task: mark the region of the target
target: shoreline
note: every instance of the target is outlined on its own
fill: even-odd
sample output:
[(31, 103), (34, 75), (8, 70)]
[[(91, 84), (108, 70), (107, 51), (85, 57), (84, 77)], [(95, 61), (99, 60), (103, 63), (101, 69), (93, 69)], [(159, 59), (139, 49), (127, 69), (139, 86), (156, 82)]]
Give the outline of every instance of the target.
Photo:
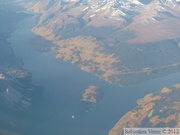
[[(21, 132), (18, 128), (16, 129), (15, 127), (21, 127), (22, 124), (20, 124), (19, 115), (16, 119), (15, 113), (16, 114), (20, 115), (26, 112), (33, 105), (38, 103), (36, 98), (34, 95), (38, 93), (39, 94), (38, 96), (42, 94), (41, 88), (32, 84), (32, 80), (31, 72), (28, 72), (24, 67), (24, 63), (22, 58), (16, 56), (13, 49), (12, 44), (9, 40), (12, 36), (12, 33), (19, 28), (18, 23), (29, 16), (31, 14), (20, 13), (16, 13), (23, 8), (20, 7), (15, 5), (7, 4), (9, 5), (0, 5), (2, 9), (4, 9), (2, 13), (2, 19), (0, 29), (1, 27), (0, 32), (3, 36), (0, 40), (0, 60), (1, 62), (0, 67), (1, 71), (0, 74), (4, 76), (4, 77), (0, 79), (0, 84), (1, 88), (0, 95), (1, 106), (0, 104), (1, 109), (0, 114), (1, 121), (0, 123), (1, 127), (0, 134), (3, 133), (1, 130), (10, 131)], [(24, 79), (28, 79), (30, 81), (26, 82), (25, 83)]]

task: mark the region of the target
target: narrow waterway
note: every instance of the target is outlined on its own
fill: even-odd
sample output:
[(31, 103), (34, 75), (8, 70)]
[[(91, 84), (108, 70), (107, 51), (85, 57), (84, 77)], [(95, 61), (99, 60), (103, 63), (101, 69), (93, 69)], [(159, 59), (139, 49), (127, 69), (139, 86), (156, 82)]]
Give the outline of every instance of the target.
[[(37, 36), (30, 31), (35, 24), (37, 19), (36, 15), (23, 19), (18, 25), (18, 29), (13, 32), (8, 40), (10, 42), (16, 56), (23, 59), (24, 64), (24, 68), (32, 73), (33, 84), (44, 86), (44, 96), (43, 101), (34, 108), (33, 107), (27, 115), (22, 116), (25, 121), (24, 123), (24, 127), (21, 129), (24, 135), (107, 135), (109, 131), (122, 116), (131, 109), (136, 106), (136, 101), (140, 98), (144, 97), (146, 94), (160, 90), (163, 87), (173, 85), (180, 82), (180, 73), (174, 74), (157, 79), (152, 80), (141, 84), (129, 87), (121, 87), (117, 85), (113, 85), (106, 82), (92, 75), (81, 70), (75, 66), (67, 62), (60, 60), (56, 59), (51, 52), (39, 52), (33, 47), (31, 40)], [(95, 85), (101, 88), (105, 92), (105, 96), (101, 102), (95, 105), (87, 106), (81, 102), (81, 96), (84, 90), (91, 85)], [(71, 118), (73, 114), (75, 118)], [(89, 108), (88, 112), (85, 111)]]

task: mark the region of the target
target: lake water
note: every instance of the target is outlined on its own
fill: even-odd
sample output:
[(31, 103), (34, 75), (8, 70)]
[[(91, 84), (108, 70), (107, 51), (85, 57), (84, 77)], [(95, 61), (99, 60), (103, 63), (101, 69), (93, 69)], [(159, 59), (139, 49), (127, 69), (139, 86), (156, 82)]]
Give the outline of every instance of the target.
[[(97, 77), (83, 71), (71, 64), (55, 58), (51, 52), (38, 52), (33, 46), (32, 48), (31, 40), (37, 36), (30, 31), (35, 24), (38, 17), (34, 15), (22, 20), (18, 23), (19, 28), (13, 32), (8, 40), (10, 42), (16, 56), (23, 59), (24, 64), (24, 68), (28, 70), (32, 73), (33, 84), (40, 85), (44, 87), (44, 97), (42, 102), (37, 106), (33, 108), (25, 115), (21, 116), (24, 121), (23, 128), (17, 129), (25, 135), (107, 135), (109, 131), (124, 114), (136, 106), (136, 102), (138, 99), (143, 97), (147, 94), (152, 92), (159, 91), (162, 87), (167, 86), (173, 85), (179, 83), (180, 77), (180, 73), (174, 74), (160, 78), (148, 81), (148, 82), (133, 86), (127, 87), (123, 87), (116, 85), (110, 84), (102, 80)], [(81, 101), (81, 96), (83, 92), (89, 85), (95, 85), (101, 88), (105, 92), (105, 96), (100, 103), (96, 104), (97, 105), (88, 106)], [(72, 115), (76, 116), (73, 120)], [(88, 112), (84, 111), (89, 108)]]

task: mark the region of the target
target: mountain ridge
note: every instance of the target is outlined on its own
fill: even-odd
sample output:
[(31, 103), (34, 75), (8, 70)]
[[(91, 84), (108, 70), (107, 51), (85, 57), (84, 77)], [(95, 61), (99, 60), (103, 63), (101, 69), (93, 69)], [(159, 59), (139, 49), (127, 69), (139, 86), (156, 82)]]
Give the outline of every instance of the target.
[[(46, 27), (51, 27), (47, 30), (58, 28), (62, 28), (66, 25), (73, 23), (80, 25), (83, 25), (78, 27), (87, 27), (92, 26), (97, 27), (101, 27), (103, 26), (108, 27), (108, 26), (116, 28), (134, 31), (138, 34), (141, 32), (137, 31), (139, 30), (132, 28), (138, 25), (152, 25), (160, 23), (166, 27), (163, 31), (167, 31), (172, 28), (167, 27), (166, 21), (174, 19), (175, 23), (178, 18), (177, 26), (179, 21), (180, 15), (179, 16), (180, 9), (180, 5), (179, 7), (180, 2), (177, 0), (165, 0), (167, 1), (159, 0), (154, 0), (147, 4), (143, 4), (137, 0), (131, 1), (127, 0), (123, 1), (111, 0), (99, 0), (95, 1), (81, 0), (65, 0), (57, 1), (43, 0), (45, 1), (33, 2), (33, 1), (26, 5), (26, 7), (35, 12), (41, 13), (45, 12), (41, 17), (37, 27), (42, 25)], [(176, 37), (179, 36), (179, 30), (177, 33), (171, 34), (172, 37)], [(147, 38), (145, 41), (139, 41), (139, 43), (146, 42), (150, 42)], [(169, 37), (164, 37), (160, 40), (166, 39)], [(62, 20), (57, 20), (57, 18), (62, 18)], [(45, 36), (48, 35), (48, 30), (47, 33)], [(156, 38), (155, 41), (159, 41)], [(40, 35), (41, 33), (36, 32)], [(161, 28), (157, 28), (161, 30)]]
[[(27, 0), (21, 5), (24, 7), (40, 15), (37, 25), (31, 30), (36, 34), (41, 36), (48, 40), (52, 41), (54, 45), (51, 50), (56, 56), (56, 58), (62, 59), (76, 65), (83, 70), (99, 77), (109, 82), (124, 85), (133, 84), (179, 71), (179, 67), (180, 59), (175, 56), (179, 56), (179, 51), (178, 47), (180, 35), (180, 10), (179, 1), (171, 0), (166, 1), (156, 0), (149, 1), (145, 3), (139, 0), (130, 1), (130, 0), (119, 1), (109, 0), (99, 0), (93, 1), (81, 0), (77, 1), (71, 0), (63, 0), (59, 1), (55, 0), (38, 0), (40, 1), (33, 0), (31, 1)], [(158, 75), (153, 73), (158, 72)], [(167, 50), (173, 50), (170, 52)]]

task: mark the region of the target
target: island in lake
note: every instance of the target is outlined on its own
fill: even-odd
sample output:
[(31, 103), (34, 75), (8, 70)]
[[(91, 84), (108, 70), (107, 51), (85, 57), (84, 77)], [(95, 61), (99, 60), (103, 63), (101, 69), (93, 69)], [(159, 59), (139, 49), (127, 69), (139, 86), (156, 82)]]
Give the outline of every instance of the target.
[[(63, 73), (63, 78), (57, 79), (54, 75), (59, 76), (59, 66), (52, 65), (53, 75), (48, 69), (48, 75), (39, 77), (47, 84), (46, 100), (42, 106), (37, 109), (33, 109), (41, 100), (43, 96), (43, 88), (33, 84), (31, 72), (24, 69), (23, 60), (17, 57), (14, 53), (8, 40), (11, 36), (11, 34), (17, 27), (19, 21), (33, 14), (38, 16), (36, 19), (37, 23), (31, 31), (38, 36), (31, 43), (33, 47), (42, 52), (51, 51), (56, 59), (60, 59), (75, 65), (79, 68), (110, 83), (126, 86), (144, 82), (154, 78), (162, 77), (180, 71), (180, 7), (180, 1), (170, 0), (167, 3), (162, 0), (151, 0), (147, 2), (140, 0), (131, 1), (129, 0), (120, 1), (116, 0), (80, 0), (7, 0), (1, 0), (0, 5), (0, 15), (1, 19), (0, 24), (0, 119), (0, 134), (5, 135), (27, 134), (34, 135), (42, 133), (42, 135), (59, 134), (69, 135), (73, 134), (80, 135), (103, 135), (109, 133), (109, 135), (123, 135), (123, 127), (180, 127), (180, 117), (179, 113), (180, 109), (180, 84), (164, 88), (159, 92), (147, 95), (142, 99), (138, 100), (138, 106), (131, 111), (125, 114), (115, 126), (109, 131), (113, 113), (117, 110), (124, 111), (126, 106), (117, 108), (119, 103), (126, 104), (125, 99), (119, 98), (119, 95), (111, 94), (111, 98), (105, 102), (101, 108), (89, 113), (93, 108), (94, 105), (102, 100), (105, 92), (96, 86), (90, 86), (85, 90), (83, 94), (78, 91), (82, 87), (69, 87), (66, 89), (59, 86), (66, 84), (70, 86), (77, 86), (84, 85), (84, 80), (77, 85), (73, 79), (68, 76), (67, 71)], [(116, 96), (115, 104), (108, 105), (108, 101), (114, 103), (112, 100)], [(79, 76), (74, 79), (85, 79), (78, 71)], [(27, 117), (30, 113), (34, 114), (34, 117)], [(20, 50), (24, 53), (29, 52), (29, 50)], [(55, 66), (58, 68), (57, 72), (53, 71)], [(83, 102), (79, 102), (81, 93)], [(105, 89), (106, 85), (99, 84)], [(47, 73), (47, 72), (42, 72), (41, 76)], [(53, 80), (48, 76), (52, 75)], [(48, 41), (44, 44), (44, 39)], [(49, 64), (45, 58), (45, 63)], [(43, 70), (44, 66), (38, 70)], [(16, 40), (22, 40), (21, 37)], [(32, 66), (38, 66), (33, 63)], [(71, 94), (72, 90), (75, 93)], [(137, 91), (136, 96), (139, 96)], [(127, 99), (132, 105), (132, 102)], [(31, 56), (28, 60), (32, 59)], [(54, 91), (51, 90), (55, 87)], [(118, 118), (113, 116), (114, 119)]]
[(98, 103), (103, 97), (104, 96), (104, 92), (99, 88), (95, 86), (89, 86), (84, 92), (82, 95), (82, 101), (90, 102), (94, 103)]

